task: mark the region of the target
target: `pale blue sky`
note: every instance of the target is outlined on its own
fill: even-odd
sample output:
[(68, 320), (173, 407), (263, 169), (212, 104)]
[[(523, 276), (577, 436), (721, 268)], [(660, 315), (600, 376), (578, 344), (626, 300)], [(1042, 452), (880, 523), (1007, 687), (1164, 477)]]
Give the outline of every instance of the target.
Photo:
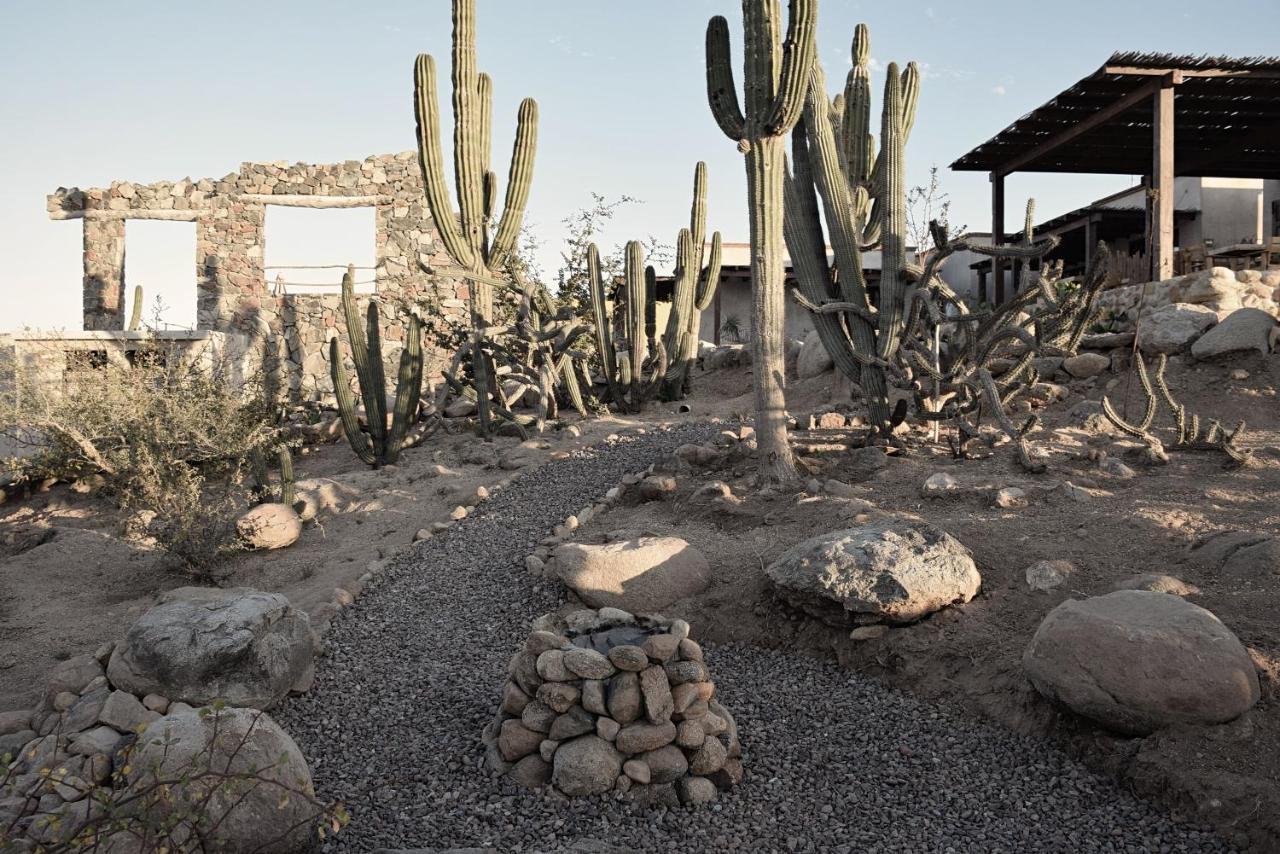
[[(447, 69), (450, 33), (449, 0), (348, 3), (324, 0), (186, 2), (5, 0), (0, 1), (0, 146), (0, 329), (34, 326), (78, 328), (80, 321), (80, 225), (48, 221), (43, 197), (58, 186), (104, 186), (114, 179), (138, 181), (222, 176), (245, 160), (338, 161), (412, 148), (411, 67), (416, 52), (432, 52)], [(480, 66), (495, 79), (495, 163), (504, 177), (518, 100), (528, 94), (540, 102), (541, 128), (529, 219), (545, 242), (540, 256), (549, 273), (556, 268), (564, 216), (588, 203), (591, 191), (638, 196), (646, 202), (620, 215), (605, 243), (654, 234), (669, 243), (687, 217), (693, 163), (704, 158), (710, 171), (709, 225), (731, 241), (745, 240), (743, 161), (710, 117), (704, 94), (703, 39), (708, 17), (724, 13), (740, 39), (740, 5), (731, 0), (478, 0)], [(1193, 0), (1086, 0), (1041, 5), (1009, 0), (904, 3), (821, 0), (819, 52), (834, 89), (848, 67), (849, 38), (857, 21), (869, 23), (876, 62), (917, 60), (925, 70), (919, 114), (908, 152), (909, 180), (918, 184), (932, 164), (943, 166), (1100, 65), (1114, 49), (1253, 55), (1276, 52), (1280, 0), (1236, 0), (1216, 6)], [(194, 232), (191, 224), (129, 223), (129, 281), (162, 293), (177, 323), (194, 318)], [(1011, 226), (1024, 196), (1035, 194), (1042, 216), (1057, 214), (1132, 182), (1126, 177), (1019, 175), (1009, 180)], [(373, 241), (345, 227), (268, 227), (268, 252), (274, 262), (331, 263)], [(943, 183), (955, 202), (953, 220), (980, 231), (989, 228), (989, 185), (985, 175), (943, 171)]]

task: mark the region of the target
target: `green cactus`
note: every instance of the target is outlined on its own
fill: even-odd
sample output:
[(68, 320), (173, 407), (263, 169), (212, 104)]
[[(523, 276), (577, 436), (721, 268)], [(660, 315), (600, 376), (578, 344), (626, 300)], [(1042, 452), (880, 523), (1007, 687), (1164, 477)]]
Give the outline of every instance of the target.
[(745, 64), (744, 77), (745, 113), (740, 105), (731, 68), (728, 24), (721, 15), (710, 19), (706, 35), (706, 65), (708, 100), (717, 124), (745, 156), (748, 188), (753, 306), (753, 375), (761, 486), (796, 482), (798, 475), (787, 439), (785, 399), (783, 207), (784, 139), (801, 118), (815, 55), (817, 0), (790, 0), (785, 43), (781, 31), (780, 0), (744, 0)]
[[(611, 310), (605, 283), (602, 277), (598, 250), (593, 242), (587, 249), (588, 274), (597, 349), (612, 402), (625, 412), (638, 413), (659, 388), (667, 372), (668, 358), (665, 343), (655, 340), (649, 355), (654, 329), (651, 319), (655, 311), (655, 276), (653, 268), (644, 266), (642, 246), (634, 240), (626, 244), (622, 305)], [(618, 315), (618, 307), (626, 313)]]
[(462, 269), (469, 283), (472, 335), (471, 363), (480, 436), (491, 437), (490, 408), (502, 397), (496, 375), (492, 377), (488, 358), (494, 302), (493, 286), (508, 286), (499, 276), (509, 270), (509, 262), (519, 236), (531, 183), (536, 143), (538, 111), (536, 102), (528, 97), (521, 102), (502, 215), (495, 211), (498, 183), (496, 174), (490, 170), (492, 107), (492, 80), (476, 69), (475, 0), (453, 0), (452, 70), (454, 129), (454, 166), (458, 211), (455, 216), (445, 181), (434, 60), (430, 55), (420, 54), (415, 62), (414, 95), (419, 159), (428, 205), (447, 252)]
[(296, 499), (296, 493), (292, 454), (290, 447), (286, 444), (281, 444), (278, 453), (278, 463), (280, 471), (280, 503), (290, 507), (294, 506)]
[(410, 314), (400, 358), (395, 400), (390, 425), (387, 418), (386, 387), (377, 302), (371, 298), (366, 312), (365, 329), (361, 330), (361, 319), (353, 288), (354, 269), (349, 267), (342, 281), (342, 306), (349, 344), (365, 411), (368, 435), (361, 429), (344, 365), (338, 336), (330, 339), (330, 364), (332, 381), (344, 431), (353, 449), (362, 461), (376, 468), (395, 463), (402, 448), (410, 425), (416, 418), (421, 392), (423, 365), (420, 323), (416, 315)]
[(671, 361), (661, 390), (665, 400), (680, 400), (689, 392), (691, 368), (697, 353), (701, 315), (710, 305), (719, 281), (722, 247), (720, 231), (713, 233), (709, 257), (705, 245), (706, 211), (706, 164), (700, 161), (695, 167), (693, 198), (689, 228), (680, 230), (677, 240), (677, 255), (672, 305), (662, 343)]
[(143, 289), (141, 285), (137, 285), (134, 289), (134, 295), (130, 319), (127, 328), (129, 332), (139, 331), (141, 326), (143, 295)]

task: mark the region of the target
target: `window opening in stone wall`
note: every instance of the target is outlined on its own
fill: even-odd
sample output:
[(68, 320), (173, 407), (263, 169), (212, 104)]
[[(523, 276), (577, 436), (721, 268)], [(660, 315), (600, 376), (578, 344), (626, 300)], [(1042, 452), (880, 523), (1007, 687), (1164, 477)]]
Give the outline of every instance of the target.
[(268, 205), (264, 225), (265, 258), (264, 269), (268, 292), (274, 295), (289, 294), (339, 294), (342, 278), (348, 264), (355, 265), (356, 293), (375, 293), (375, 263), (376, 210), (372, 207), (320, 209)]
[(125, 232), (124, 322), (127, 326), (132, 316), (137, 285), (142, 287), (141, 327), (145, 329), (184, 330), (196, 328), (197, 303), (196, 226), (194, 222), (131, 219), (126, 223)]

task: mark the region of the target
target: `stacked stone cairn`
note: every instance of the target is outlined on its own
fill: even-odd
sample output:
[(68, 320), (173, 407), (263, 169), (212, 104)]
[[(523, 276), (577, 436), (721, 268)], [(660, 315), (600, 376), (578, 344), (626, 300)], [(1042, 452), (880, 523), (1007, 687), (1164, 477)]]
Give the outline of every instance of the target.
[(717, 701), (699, 644), (690, 638), (688, 622), (627, 613), (615, 607), (574, 612), (564, 619), (550, 614), (537, 620), (523, 648), (511, 660), (498, 714), (484, 732), (488, 766), (527, 787), (551, 786), (566, 796), (600, 795), (612, 791), (643, 802), (698, 804), (714, 800), (719, 790), (736, 785), (742, 778), (741, 749), (733, 716)]

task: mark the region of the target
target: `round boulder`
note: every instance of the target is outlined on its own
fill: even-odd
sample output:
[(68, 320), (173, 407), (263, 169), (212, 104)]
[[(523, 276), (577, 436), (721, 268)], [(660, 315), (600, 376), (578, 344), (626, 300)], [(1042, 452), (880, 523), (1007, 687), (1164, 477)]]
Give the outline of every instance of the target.
[[(321, 806), (315, 801), (310, 769), (293, 739), (264, 712), (243, 708), (228, 708), (202, 715), (195, 709), (166, 716), (147, 728), (130, 759), (125, 797), (139, 798), (154, 819), (162, 819), (170, 813), (180, 827), (188, 828), (223, 852), (258, 852), (280, 854), (309, 850), (321, 817)], [(164, 798), (154, 793), (163, 784)]]
[(570, 542), (556, 547), (554, 565), (561, 580), (592, 608), (613, 607), (634, 613), (657, 612), (677, 601), (702, 592), (710, 584), (711, 576), (709, 564), (703, 554), (682, 539), (671, 537), (642, 537), (638, 539), (595, 545)]
[(1171, 724), (1219, 724), (1236, 718), (1259, 700), (1260, 688), (1253, 661), (1239, 640), (1212, 613), (1175, 595), (1139, 590), (1123, 590), (1083, 600), (1069, 600), (1054, 608), (1040, 625), (1023, 656), (1023, 668), (1037, 691), (1051, 700), (1110, 729), (1130, 735), (1146, 735)]
[(184, 587), (163, 594), (156, 605), (138, 619), (112, 653), (106, 675), (115, 686), (139, 696), (155, 694), (193, 705), (204, 705), (221, 698), (231, 705), (267, 709), (283, 699), (291, 690), (306, 690), (314, 672), (313, 656), (315, 639), (306, 613), (293, 608), (284, 595), (241, 588), (228, 589)]
[(852, 621), (913, 622), (950, 604), (970, 601), (978, 590), (982, 579), (967, 549), (955, 538), (922, 520), (901, 516), (886, 516), (857, 527), (819, 535), (793, 546), (766, 569), (767, 573), (783, 600), (826, 623), (844, 627)]
[(1184, 352), (1207, 330), (1217, 323), (1218, 314), (1214, 310), (1201, 305), (1182, 303), (1173, 303), (1159, 307), (1143, 318), (1138, 327), (1137, 342), (1143, 352), (1149, 354), (1174, 354)]
[(293, 508), (281, 503), (264, 503), (253, 508), (239, 518), (236, 523), (238, 535), (247, 547), (257, 550), (268, 550), (288, 547), (299, 539), (302, 529), (302, 521)]
[(559, 790), (570, 796), (577, 796), (601, 794), (613, 788), (622, 768), (622, 757), (610, 742), (595, 735), (585, 735), (560, 745), (555, 752), (553, 762), (552, 781)]

